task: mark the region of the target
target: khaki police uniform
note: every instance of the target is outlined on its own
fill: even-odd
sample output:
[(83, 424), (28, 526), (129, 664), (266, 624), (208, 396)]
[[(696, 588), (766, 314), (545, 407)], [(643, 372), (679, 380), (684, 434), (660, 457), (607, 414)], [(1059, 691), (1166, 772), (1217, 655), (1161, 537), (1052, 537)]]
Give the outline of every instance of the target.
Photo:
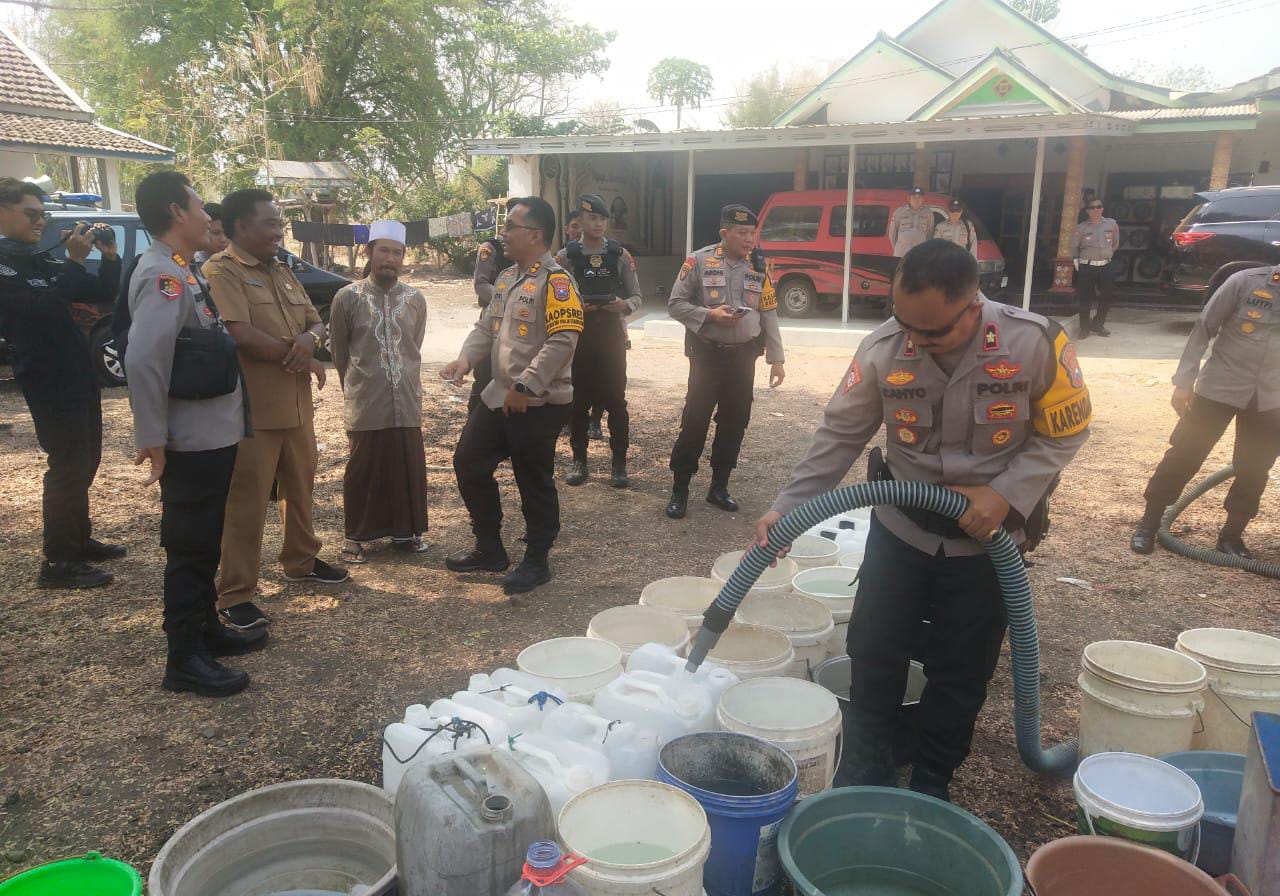
[[(480, 309), (486, 307), (493, 298), (494, 285), (499, 274), (510, 265), (504, 254), (502, 241), (495, 236), (481, 242), (477, 248), (473, 281), (473, 285)], [(473, 384), (468, 401), (468, 414), (480, 401), (480, 395), (491, 379), (489, 360), (485, 358), (478, 362), (472, 370)]]
[(176, 344), (182, 329), (226, 329), (206, 289), (181, 255), (160, 240), (154, 240), (135, 266), (127, 293), (130, 322), (125, 362), (137, 449), (165, 448), (165, 468), (160, 480), (162, 508), (159, 536), (167, 557), (164, 573), (164, 625), (171, 657), (177, 659), (202, 650), (205, 628), (219, 629), (215, 578), (220, 559), (225, 509), (239, 442), (249, 434), (249, 422), (242, 383), (230, 394), (202, 400), (175, 399), (168, 394)]
[[(572, 358), (583, 326), (583, 308), (572, 278), (548, 253), (523, 273), (514, 265), (498, 275), (493, 296), (460, 352), (473, 365), (487, 357), (491, 362), (493, 379), (482, 392), (480, 404), (470, 413), (453, 457), (455, 475), (479, 545), (499, 543), (502, 512), (494, 471), (509, 456), (521, 496), (529, 552), (545, 557), (559, 532), (559, 507), (553, 472), (556, 439), (568, 418), (573, 396), (571, 373)], [(527, 390), (529, 409), (523, 413), (503, 413), (504, 396), (518, 383)]]
[(909, 204), (897, 208), (890, 218), (888, 234), (896, 257), (902, 257), (911, 249), (929, 239), (934, 227), (934, 213), (926, 204), (917, 209), (912, 209)]
[[(1230, 523), (1240, 530), (1257, 515), (1270, 470), (1280, 452), (1280, 266), (1249, 269), (1232, 275), (1208, 300), (1190, 335), (1172, 382), (1177, 388), (1195, 391), (1189, 408), (1176, 425), (1167, 450), (1144, 494), (1149, 506), (1165, 507), (1175, 502), (1234, 417), (1237, 424), (1233, 456), (1236, 475), (1224, 502)], [(1212, 353), (1201, 368), (1202, 357), (1212, 343)]]
[(934, 227), (931, 238), (947, 240), (970, 252), (976, 259), (978, 250), (978, 240), (974, 226), (971, 222), (962, 218), (953, 224), (949, 219), (943, 220)]
[[(838, 485), (868, 441), (884, 427), (888, 469), (896, 480), (951, 485), (989, 485), (1011, 505), (1006, 527), (1020, 543), (1024, 521), (1087, 439), (1092, 407), (1074, 349), (1060, 326), (1040, 316), (983, 299), (974, 341), (939, 360), (920, 350), (892, 319), (864, 339), (829, 404), (811, 446), (771, 509), (783, 514)], [(921, 645), (929, 682), (921, 701), (916, 767), (947, 781), (969, 752), (975, 720), (997, 661), (1005, 627), (1003, 604), (994, 569), (981, 544), (939, 515), (882, 506), (875, 509), (848, 636), (848, 651), (855, 661), (842, 784), (885, 783), (894, 770), (887, 758), (912, 655), (925, 617), (932, 621), (928, 643)]]
[[(767, 364), (784, 363), (785, 357), (777, 316), (775, 287), (759, 255), (736, 260), (727, 257), (722, 243), (702, 248), (686, 259), (669, 294), (669, 314), (686, 327), (686, 353), (690, 359), (689, 383), (678, 436), (669, 462), (678, 488), (686, 488), (698, 467), (713, 413), (716, 417), (716, 431), (710, 457), (714, 485), (725, 485), (736, 463), (750, 418), (756, 362), (761, 353), (761, 341)], [(736, 322), (727, 326), (707, 322), (708, 311), (717, 305), (744, 309)]]
[[(589, 412), (593, 407), (609, 413), (609, 440), (614, 464), (625, 462), (629, 445), (629, 415), (625, 394), (627, 370), (625, 318), (641, 308), (642, 297), (634, 258), (619, 242), (606, 239), (601, 246), (589, 246), (577, 240), (556, 254), (556, 262), (572, 274), (584, 304), (584, 327), (573, 357), (574, 400), (570, 421), (570, 445), (575, 461), (587, 462)], [(620, 313), (592, 309), (593, 303), (602, 304), (615, 298), (623, 300), (625, 307)]]
[[(1079, 308), (1080, 322), (1079, 335), (1087, 335), (1090, 330), (1103, 328), (1111, 302), (1114, 284), (1110, 263), (1119, 244), (1120, 234), (1118, 225), (1114, 219), (1103, 217), (1096, 225), (1089, 221), (1078, 224), (1072, 242), (1071, 255), (1079, 263), (1075, 281), (1075, 290)], [(1090, 324), (1090, 308), (1096, 297), (1097, 313)]]

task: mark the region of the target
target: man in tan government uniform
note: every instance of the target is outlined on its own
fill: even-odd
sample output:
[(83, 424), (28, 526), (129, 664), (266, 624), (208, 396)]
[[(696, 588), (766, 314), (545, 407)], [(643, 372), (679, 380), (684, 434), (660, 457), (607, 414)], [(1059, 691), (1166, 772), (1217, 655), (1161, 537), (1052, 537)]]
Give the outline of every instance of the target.
[(238, 349), (248, 391), (254, 435), (240, 443), (225, 516), (218, 611), (226, 624), (242, 630), (267, 625), (267, 616), (251, 601), (259, 579), (264, 524), (273, 481), (278, 481), (284, 536), (280, 558), (286, 580), (333, 584), (345, 581), (348, 573), (317, 558), (321, 543), (315, 534), (312, 519), (312, 496), (317, 459), (310, 380), (313, 374), (323, 389), (325, 371), (313, 357), (315, 346), (324, 338), (325, 328), (300, 283), (276, 255), (283, 239), (283, 219), (269, 192), (249, 189), (233, 192), (222, 202), (223, 222), (232, 245), (207, 261), (202, 269), (215, 302)]

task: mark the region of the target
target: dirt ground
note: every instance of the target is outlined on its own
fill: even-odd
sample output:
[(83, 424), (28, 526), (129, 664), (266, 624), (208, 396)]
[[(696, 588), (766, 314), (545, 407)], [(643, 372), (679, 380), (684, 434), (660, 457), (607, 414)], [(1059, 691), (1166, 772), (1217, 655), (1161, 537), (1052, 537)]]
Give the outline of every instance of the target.
[[(468, 281), (434, 278), (425, 285), (432, 313), (425, 352), (425, 437), (431, 484), (431, 550), (415, 557), (379, 552), (343, 586), (327, 588), (284, 583), (275, 557), (280, 538), (274, 511), (268, 522), (260, 604), (273, 619), (269, 649), (232, 662), (253, 674), (251, 688), (220, 702), (162, 692), (163, 645), (159, 598), (163, 557), (157, 543), (158, 493), (140, 488), (143, 473), (132, 465), (131, 422), (124, 389), (104, 392), (104, 458), (91, 496), (97, 536), (128, 545), (129, 557), (111, 565), (117, 581), (109, 588), (76, 593), (37, 590), (41, 458), (21, 394), (11, 381), (0, 384), (0, 493), (0, 755), (0, 876), (93, 848), (146, 868), (176, 827), (221, 800), (270, 783), (312, 776), (380, 781), (380, 730), (409, 704), (430, 701), (464, 687), (470, 674), (513, 664), (520, 648), (543, 638), (583, 633), (592, 614), (606, 607), (634, 602), (647, 581), (671, 574), (706, 575), (717, 554), (745, 546), (754, 520), (768, 505), (805, 449), (828, 396), (849, 362), (846, 350), (792, 349), (782, 389), (757, 388), (755, 410), (732, 490), (744, 509), (730, 516), (694, 499), (688, 519), (674, 523), (661, 515), (669, 483), (666, 465), (683, 397), (686, 367), (677, 342), (636, 337), (629, 359), (633, 488), (621, 492), (607, 486), (607, 449), (593, 442), (594, 480), (580, 489), (561, 488), (563, 532), (552, 558), (556, 577), (523, 611), (509, 607), (494, 576), (455, 576), (443, 570), (443, 555), (469, 543), (469, 531), (449, 463), (464, 417), (466, 391), (442, 383), (436, 371), (453, 356), (476, 312)], [(1227, 626), (1276, 633), (1280, 608), (1278, 583), (1157, 552), (1149, 559), (1131, 554), (1126, 545), (1143, 487), (1173, 424), (1168, 382), (1186, 328), (1150, 313), (1119, 317), (1112, 340), (1091, 339), (1080, 350), (1096, 413), (1092, 438), (1066, 472), (1051, 531), (1031, 570), (1043, 641), (1045, 738), (1053, 743), (1075, 734), (1078, 662), (1083, 646), (1098, 639), (1127, 638), (1171, 646), (1178, 632), (1195, 626)], [(1024, 860), (1038, 845), (1073, 832), (1070, 786), (1039, 779), (1019, 764), (1014, 745), (1007, 654), (979, 723), (974, 751), (953, 789), (954, 798), (993, 826)], [(316, 402), (320, 456), (315, 515), (327, 558), (336, 561), (341, 541), (341, 482), (346, 452), (335, 376)], [(1248, 539), (1263, 558), (1280, 561), (1280, 515), (1274, 483)], [(1193, 543), (1211, 545), (1222, 516), (1218, 492), (1187, 511), (1178, 528)], [(504, 466), (501, 479), (510, 548), (522, 531), (514, 482)], [(1205, 468), (1214, 471), (1231, 458), (1228, 436)], [(1056, 581), (1060, 576), (1087, 580), (1093, 591)]]

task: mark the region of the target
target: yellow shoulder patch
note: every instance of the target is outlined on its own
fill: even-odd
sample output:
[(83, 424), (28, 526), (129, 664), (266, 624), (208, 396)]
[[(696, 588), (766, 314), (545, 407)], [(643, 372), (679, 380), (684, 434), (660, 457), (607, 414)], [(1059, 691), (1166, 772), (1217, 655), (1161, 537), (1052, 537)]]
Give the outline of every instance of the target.
[(565, 330), (581, 333), (584, 325), (584, 311), (572, 278), (565, 272), (554, 272), (548, 275), (545, 306), (545, 323), (548, 336)]
[(775, 290), (770, 276), (766, 273), (764, 279), (763, 287), (759, 304), (760, 312), (775, 311), (777, 307), (777, 299)]
[(1055, 364), (1055, 377), (1049, 388), (1040, 398), (1033, 401), (1033, 426), (1039, 434), (1054, 438), (1063, 438), (1075, 435), (1087, 429), (1091, 421), (1092, 410), (1090, 398), (1074, 347), (1064, 331), (1059, 330), (1054, 340)]

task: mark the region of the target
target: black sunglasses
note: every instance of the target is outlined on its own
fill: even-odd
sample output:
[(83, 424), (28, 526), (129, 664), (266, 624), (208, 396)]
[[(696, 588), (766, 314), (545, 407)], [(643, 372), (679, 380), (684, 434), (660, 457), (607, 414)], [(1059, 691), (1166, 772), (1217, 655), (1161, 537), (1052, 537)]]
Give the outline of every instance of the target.
[(899, 325), (901, 329), (928, 339), (942, 339), (952, 332), (968, 312), (979, 305), (978, 299), (974, 299), (944, 327), (936, 329), (921, 329), (908, 324), (897, 315), (895, 310), (892, 314), (893, 318)]
[(1094, 204), (1086, 207), (1090, 210), (1101, 210), (1104, 206), (1100, 204)]

